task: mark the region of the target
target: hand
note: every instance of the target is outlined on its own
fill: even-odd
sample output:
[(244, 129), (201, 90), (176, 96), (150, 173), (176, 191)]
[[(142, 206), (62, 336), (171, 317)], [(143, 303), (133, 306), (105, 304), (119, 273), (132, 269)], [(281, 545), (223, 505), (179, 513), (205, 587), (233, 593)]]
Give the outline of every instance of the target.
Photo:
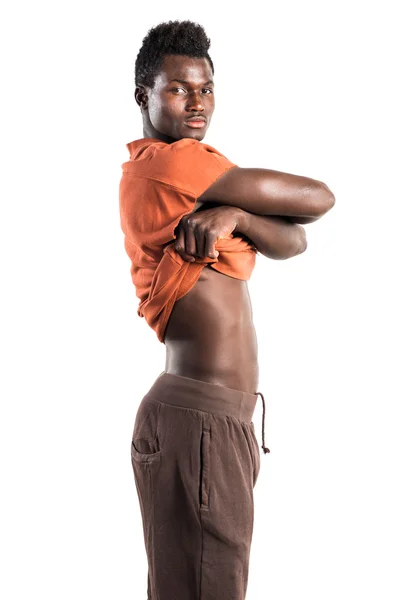
[(191, 262), (195, 261), (195, 257), (202, 258), (217, 258), (219, 253), (215, 248), (215, 243), (220, 239), (227, 236), (237, 229), (239, 218), (239, 210), (235, 207), (223, 205), (198, 212), (193, 212), (182, 217), (176, 230), (176, 238), (174, 246), (176, 250), (184, 260)]

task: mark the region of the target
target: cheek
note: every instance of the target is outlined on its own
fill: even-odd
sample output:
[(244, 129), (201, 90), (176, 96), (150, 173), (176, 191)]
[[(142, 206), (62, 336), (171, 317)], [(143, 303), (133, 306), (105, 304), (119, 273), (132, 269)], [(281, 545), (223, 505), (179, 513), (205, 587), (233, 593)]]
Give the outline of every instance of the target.
[(174, 120), (177, 111), (175, 106), (169, 105), (154, 105), (149, 108), (149, 116), (152, 124), (157, 128), (157, 124), (158, 125), (169, 123)]
[(160, 106), (154, 105), (150, 105), (149, 108), (148, 112), (151, 123), (155, 126), (159, 123), (162, 118), (162, 109)]

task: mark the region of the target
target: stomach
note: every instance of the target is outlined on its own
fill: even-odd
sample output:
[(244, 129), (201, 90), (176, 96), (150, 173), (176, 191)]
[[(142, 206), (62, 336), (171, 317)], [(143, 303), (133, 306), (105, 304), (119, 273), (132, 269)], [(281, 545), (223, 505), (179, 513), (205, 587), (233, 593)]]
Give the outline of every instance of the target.
[(230, 277), (206, 266), (192, 289), (183, 297), (176, 302), (169, 319), (165, 333), (166, 361), (165, 372), (201, 380), (252, 393), (256, 392), (258, 384), (258, 352), (256, 334), (252, 318), (252, 309), (247, 282)]

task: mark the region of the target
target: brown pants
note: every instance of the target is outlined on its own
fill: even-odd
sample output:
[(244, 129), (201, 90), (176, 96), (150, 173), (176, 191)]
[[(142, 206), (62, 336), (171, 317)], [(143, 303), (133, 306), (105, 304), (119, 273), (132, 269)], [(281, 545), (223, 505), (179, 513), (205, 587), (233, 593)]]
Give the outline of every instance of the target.
[(145, 545), (148, 562), (148, 600), (244, 600), (246, 594), (254, 512), (253, 491), (260, 469), (260, 453), (252, 421), (257, 395), (186, 377), (170, 374), (163, 371), (141, 401), (136, 415), (131, 447), (132, 464), (142, 517)]

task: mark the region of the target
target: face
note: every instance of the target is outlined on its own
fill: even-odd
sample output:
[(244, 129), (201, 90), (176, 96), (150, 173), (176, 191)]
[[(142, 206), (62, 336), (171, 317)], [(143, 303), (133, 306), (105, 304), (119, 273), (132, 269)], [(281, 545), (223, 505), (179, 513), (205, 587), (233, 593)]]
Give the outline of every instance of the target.
[[(215, 105), (214, 96), (214, 88), (212, 71), (209, 61), (205, 58), (192, 58), (180, 55), (166, 55), (160, 74), (156, 75), (154, 87), (140, 86), (135, 89), (135, 98), (141, 109), (143, 120), (143, 136), (155, 138), (170, 143), (183, 138), (203, 139), (210, 124)], [(195, 117), (202, 121), (194, 121)]]

